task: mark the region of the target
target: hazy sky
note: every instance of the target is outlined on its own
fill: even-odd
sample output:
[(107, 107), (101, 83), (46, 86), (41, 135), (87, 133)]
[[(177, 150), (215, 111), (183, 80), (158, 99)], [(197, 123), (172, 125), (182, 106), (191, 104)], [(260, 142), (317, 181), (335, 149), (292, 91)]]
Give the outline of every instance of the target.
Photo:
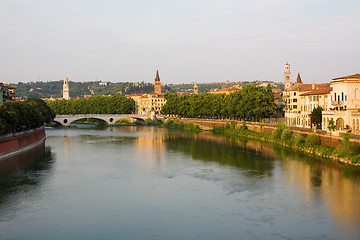
[(66, 76), (72, 81), (89, 81), (98, 80), (115, 82), (124, 81), (139, 81), (152, 82), (158, 68), (162, 82), (168, 83), (212, 82), (225, 81), (268, 80), (278, 82), (283, 82), (283, 67), (286, 62), (291, 63), (292, 81), (296, 80), (296, 76), (299, 71), (304, 83), (328, 82), (333, 78), (353, 74), (360, 72), (360, 0), (178, 0), (19, 0), (0, 0), (0, 81), (10, 82), (47, 81), (59, 80)]

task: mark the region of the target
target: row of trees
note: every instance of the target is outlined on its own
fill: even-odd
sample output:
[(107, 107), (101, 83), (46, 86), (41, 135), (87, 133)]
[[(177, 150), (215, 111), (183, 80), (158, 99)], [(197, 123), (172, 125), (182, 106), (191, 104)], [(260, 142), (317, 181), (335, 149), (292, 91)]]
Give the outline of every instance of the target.
[(167, 101), (163, 107), (161, 112), (164, 114), (173, 114), (188, 117), (232, 117), (247, 120), (259, 120), (273, 115), (275, 110), (274, 94), (273, 93), (270, 84), (265, 88), (252, 84), (245, 86), (239, 91), (227, 95), (225, 94), (212, 94), (206, 93), (179, 96), (175, 94), (167, 93), (164, 95)]
[(50, 123), (54, 119), (55, 115), (53, 111), (45, 102), (40, 99), (27, 99), (29, 100), (18, 102), (7, 102), (0, 104), (0, 135), (24, 130), (39, 127), (46, 123)]
[(97, 96), (91, 97), (87, 99), (83, 98), (67, 100), (63, 100), (47, 101), (47, 103), (56, 114), (110, 114), (128, 114), (134, 112), (135, 104), (134, 100), (120, 95), (113, 96)]

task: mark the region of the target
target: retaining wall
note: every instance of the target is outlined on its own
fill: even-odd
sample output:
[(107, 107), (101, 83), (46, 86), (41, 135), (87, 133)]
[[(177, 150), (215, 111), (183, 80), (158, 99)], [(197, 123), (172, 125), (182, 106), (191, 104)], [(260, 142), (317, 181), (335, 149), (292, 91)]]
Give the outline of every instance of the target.
[(40, 128), (33, 129), (21, 132), (9, 134), (2, 136), (0, 136), (0, 159), (6, 157), (10, 155), (15, 154), (36, 145), (42, 141), (44, 141), (46, 137), (45, 133), (45, 129), (44, 127), (40, 127)]

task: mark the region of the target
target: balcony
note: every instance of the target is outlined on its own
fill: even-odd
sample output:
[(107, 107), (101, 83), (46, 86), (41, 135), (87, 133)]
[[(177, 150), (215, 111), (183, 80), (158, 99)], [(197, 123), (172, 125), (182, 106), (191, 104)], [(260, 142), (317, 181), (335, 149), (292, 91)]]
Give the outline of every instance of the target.
[(331, 103), (333, 106), (340, 105), (344, 105), (344, 101), (332, 101)]
[(360, 112), (351, 112), (351, 116), (360, 116)]

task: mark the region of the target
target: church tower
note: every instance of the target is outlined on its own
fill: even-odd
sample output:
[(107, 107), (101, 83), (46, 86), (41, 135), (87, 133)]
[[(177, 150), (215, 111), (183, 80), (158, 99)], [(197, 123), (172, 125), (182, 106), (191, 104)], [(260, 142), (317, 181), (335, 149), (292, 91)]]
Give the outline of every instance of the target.
[(68, 100), (70, 99), (69, 94), (69, 90), (68, 79), (66, 76), (63, 80), (63, 99)]
[(154, 80), (154, 92), (158, 94), (161, 94), (161, 82), (159, 76), (158, 69), (156, 73), (156, 78)]
[(196, 81), (194, 83), (194, 88), (193, 92), (194, 94), (198, 94), (198, 87)]
[(290, 88), (292, 84), (291, 85), (291, 81), (290, 74), (291, 74), (290, 69), (290, 64), (286, 63), (285, 65), (284, 72), (284, 89), (286, 90)]

